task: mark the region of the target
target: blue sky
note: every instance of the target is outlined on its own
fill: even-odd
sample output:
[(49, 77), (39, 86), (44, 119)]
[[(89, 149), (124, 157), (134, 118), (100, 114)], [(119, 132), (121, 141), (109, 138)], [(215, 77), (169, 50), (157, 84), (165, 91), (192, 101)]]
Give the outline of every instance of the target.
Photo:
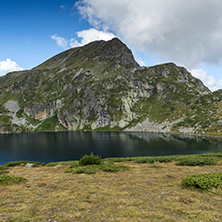
[(50, 36), (56, 33), (67, 38), (77, 37), (74, 32), (90, 28), (89, 23), (81, 18), (77, 11), (73, 9), (75, 2), (71, 0), (0, 0), (0, 25), (1, 29), (0, 42), (0, 61), (10, 58), (11, 60), (15, 61), (22, 67), (29, 69), (37, 65), (50, 57), (63, 50), (57, 46)]
[(169, 62), (174, 62), (179, 65), (184, 66), (195, 76), (199, 78), (209, 87), (214, 90), (222, 88), (222, 29), (221, 16), (222, 2), (215, 0), (197, 0), (193, 3), (187, 4), (186, 0), (130, 0), (132, 1), (124, 0), (81, 0), (77, 1), (71, 0), (0, 0), (0, 75), (3, 75), (10, 71), (26, 69), (31, 69), (47, 59), (62, 51), (71, 47), (80, 46), (94, 40), (101, 39), (108, 40), (115, 36), (119, 37), (123, 41), (131, 48), (138, 62), (142, 65), (148, 66), (160, 63)]

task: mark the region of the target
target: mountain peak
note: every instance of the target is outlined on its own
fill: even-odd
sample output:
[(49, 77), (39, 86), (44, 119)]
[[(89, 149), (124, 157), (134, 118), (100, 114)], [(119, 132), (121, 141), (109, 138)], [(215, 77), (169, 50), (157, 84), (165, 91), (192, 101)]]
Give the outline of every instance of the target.
[(131, 51), (122, 41), (117, 38), (113, 38), (113, 39), (106, 42), (104, 44), (98, 52), (97, 52), (100, 58), (100, 61), (115, 60), (115, 64), (116, 63), (122, 66), (129, 68), (139, 67), (138, 63), (135, 60)]
[(45, 62), (36, 67), (35, 69), (42, 69), (55, 68), (63, 66), (78, 66), (80, 63), (82, 66), (87, 65), (92, 61), (95, 65), (95, 59), (99, 62), (105, 63), (109, 63), (113, 65), (118, 65), (122, 66), (126, 68), (135, 68), (140, 66), (135, 60), (131, 51), (122, 41), (117, 38), (113, 38), (112, 40), (107, 41), (101, 40), (92, 42), (83, 46), (70, 49), (63, 52), (51, 58)]

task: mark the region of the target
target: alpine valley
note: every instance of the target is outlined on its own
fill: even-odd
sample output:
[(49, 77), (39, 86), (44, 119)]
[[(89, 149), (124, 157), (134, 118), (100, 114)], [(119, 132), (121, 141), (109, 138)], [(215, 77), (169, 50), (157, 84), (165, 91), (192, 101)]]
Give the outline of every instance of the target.
[(7, 133), (53, 131), (76, 130), (115, 130), (182, 133), (222, 136), (222, 90), (211, 92), (200, 80), (195, 78), (184, 68), (171, 63), (163, 64), (150, 67), (140, 67), (135, 60), (131, 51), (119, 39), (115, 38), (109, 41), (95, 41), (84, 46), (70, 49), (55, 56), (31, 70), (7, 73), (7, 75), (0, 77), (0, 133)]

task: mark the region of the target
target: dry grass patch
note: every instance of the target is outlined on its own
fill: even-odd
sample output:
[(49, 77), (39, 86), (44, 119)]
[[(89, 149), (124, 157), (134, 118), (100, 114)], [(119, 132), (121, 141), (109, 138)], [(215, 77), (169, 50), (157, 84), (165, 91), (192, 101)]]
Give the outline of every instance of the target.
[(75, 174), (65, 173), (69, 166), (40, 167), (36, 168), (15, 167), (9, 169), (10, 174), (26, 178), (27, 182), (23, 184), (15, 185), (4, 187), (0, 187), (0, 221), (75, 221), (146, 221), (222, 221), (222, 193), (217, 189), (207, 192), (194, 189), (184, 189), (181, 184), (181, 180), (189, 174), (222, 172), (222, 166), (220, 165), (199, 167), (201, 166), (179, 166), (172, 163), (139, 164), (132, 162), (123, 162), (120, 164), (132, 168), (127, 171), (114, 173), (110, 173), (99, 171), (95, 174)]

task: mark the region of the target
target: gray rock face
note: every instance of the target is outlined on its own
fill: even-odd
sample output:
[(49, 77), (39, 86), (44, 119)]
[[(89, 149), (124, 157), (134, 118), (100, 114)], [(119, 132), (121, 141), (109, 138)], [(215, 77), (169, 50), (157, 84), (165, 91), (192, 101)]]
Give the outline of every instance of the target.
[(132, 53), (127, 47), (126, 45), (122, 43), (119, 39), (115, 38), (108, 42), (110, 43), (104, 45), (101, 49), (100, 53), (98, 53), (99, 55), (99, 61), (104, 62), (105, 62), (116, 59), (115, 63), (121, 66), (123, 66), (129, 68), (135, 68), (139, 67), (138, 63), (135, 60)]
[(61, 100), (57, 100), (57, 101), (51, 103), (43, 102), (38, 102), (33, 105), (34, 106), (29, 107), (25, 107), (24, 109), (24, 113), (28, 116), (32, 118), (40, 120), (44, 120), (53, 116), (58, 111), (59, 111), (62, 106), (62, 104)]
[(216, 132), (222, 132), (220, 121), (220, 112), (216, 110), (221, 107), (222, 95), (220, 91), (213, 93), (199, 80), (195, 78), (184, 68), (171, 63), (164, 64), (151, 67), (140, 67), (134, 58), (130, 50), (119, 39), (115, 38), (107, 42), (103, 41), (95, 41), (84, 46), (70, 49), (53, 57), (32, 70), (10, 73), (0, 78), (0, 133), (13, 132), (47, 131), (64, 130), (118, 130), (189, 133)]

